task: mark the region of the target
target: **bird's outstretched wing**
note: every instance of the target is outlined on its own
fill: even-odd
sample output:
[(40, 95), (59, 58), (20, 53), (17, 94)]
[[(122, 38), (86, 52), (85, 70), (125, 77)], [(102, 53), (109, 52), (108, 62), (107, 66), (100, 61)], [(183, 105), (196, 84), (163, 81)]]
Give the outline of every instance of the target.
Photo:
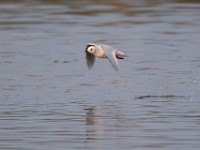
[(110, 62), (113, 68), (117, 71), (119, 70), (119, 66), (118, 61), (116, 57), (116, 54), (117, 50), (107, 45), (102, 44), (101, 46), (102, 48), (105, 52), (108, 58), (108, 59)]

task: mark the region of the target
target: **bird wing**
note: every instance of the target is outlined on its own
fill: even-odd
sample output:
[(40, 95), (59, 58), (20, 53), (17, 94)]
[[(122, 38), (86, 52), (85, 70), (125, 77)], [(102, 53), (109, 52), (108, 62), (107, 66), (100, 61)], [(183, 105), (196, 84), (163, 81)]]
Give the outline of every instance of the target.
[(103, 43), (101, 46), (105, 52), (108, 58), (108, 59), (110, 62), (113, 68), (117, 71), (119, 70), (119, 66), (118, 61), (116, 57), (116, 54), (117, 50), (107, 45), (103, 45)]
[(91, 69), (93, 66), (95, 62), (95, 56), (92, 54), (86, 51), (85, 50), (86, 55), (85, 59), (86, 57), (86, 62), (88, 69)]

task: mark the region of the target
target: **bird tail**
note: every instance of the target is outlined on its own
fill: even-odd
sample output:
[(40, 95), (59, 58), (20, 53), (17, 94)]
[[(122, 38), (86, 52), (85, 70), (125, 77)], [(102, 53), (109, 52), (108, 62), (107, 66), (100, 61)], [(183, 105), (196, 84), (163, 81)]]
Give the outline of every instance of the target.
[(127, 55), (126, 55), (123, 53), (119, 51), (117, 51), (116, 54), (117, 59), (125, 59), (123, 58), (129, 56)]

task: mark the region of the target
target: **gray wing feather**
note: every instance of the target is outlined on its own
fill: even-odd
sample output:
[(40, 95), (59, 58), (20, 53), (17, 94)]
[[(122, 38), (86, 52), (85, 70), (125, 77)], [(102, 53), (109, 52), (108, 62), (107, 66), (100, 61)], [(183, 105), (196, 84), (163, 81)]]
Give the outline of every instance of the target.
[(88, 69), (91, 69), (93, 66), (95, 62), (95, 56), (94, 55), (89, 53), (89, 52), (86, 51), (86, 62)]
[(107, 56), (109, 61), (110, 61), (111, 64), (113, 68), (117, 71), (119, 70), (119, 66), (118, 61), (116, 57), (116, 54), (117, 50), (107, 45), (102, 45), (104, 44), (101, 45)]

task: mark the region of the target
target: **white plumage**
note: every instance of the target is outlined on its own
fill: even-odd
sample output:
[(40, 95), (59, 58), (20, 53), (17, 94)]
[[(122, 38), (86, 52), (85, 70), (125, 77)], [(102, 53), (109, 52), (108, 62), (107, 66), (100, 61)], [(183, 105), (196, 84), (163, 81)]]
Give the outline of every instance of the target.
[(117, 71), (119, 70), (119, 66), (117, 58), (118, 59), (125, 59), (123, 58), (127, 56), (122, 52), (108, 45), (102, 44), (98, 44), (88, 43), (85, 50), (86, 54), (86, 62), (89, 69), (91, 69), (93, 66), (95, 62), (95, 57), (102, 58), (108, 58), (108, 59), (110, 62), (113, 68)]

